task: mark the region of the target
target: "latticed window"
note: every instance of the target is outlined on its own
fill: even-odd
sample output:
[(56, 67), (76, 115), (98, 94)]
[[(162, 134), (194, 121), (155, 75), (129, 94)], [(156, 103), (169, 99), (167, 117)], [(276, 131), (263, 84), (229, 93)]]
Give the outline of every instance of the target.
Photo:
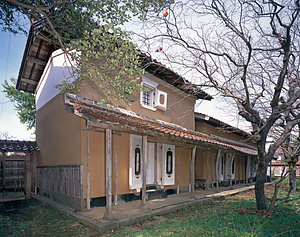
[(143, 91), (143, 95), (142, 100), (144, 105), (148, 105), (149, 107), (150, 103), (150, 98), (151, 94), (150, 96), (150, 91)]
[(143, 105), (150, 106), (152, 107), (153, 106), (154, 98), (154, 89), (150, 87), (146, 86), (143, 86), (142, 101)]

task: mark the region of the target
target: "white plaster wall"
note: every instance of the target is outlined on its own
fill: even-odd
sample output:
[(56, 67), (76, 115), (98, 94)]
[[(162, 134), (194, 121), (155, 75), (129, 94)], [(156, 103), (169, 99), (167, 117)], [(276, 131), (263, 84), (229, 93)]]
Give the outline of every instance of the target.
[(40, 109), (44, 105), (58, 94), (61, 92), (55, 88), (56, 85), (62, 83), (63, 80), (68, 80), (73, 83), (74, 78), (70, 76), (71, 63), (68, 61), (66, 56), (61, 49), (60, 49), (53, 52), (46, 66), (36, 90), (35, 96), (36, 98), (36, 110)]

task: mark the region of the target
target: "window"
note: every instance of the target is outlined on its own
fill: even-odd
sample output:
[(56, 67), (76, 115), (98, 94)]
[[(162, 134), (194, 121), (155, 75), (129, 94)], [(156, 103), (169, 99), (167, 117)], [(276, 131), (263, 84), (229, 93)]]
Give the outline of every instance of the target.
[(154, 89), (146, 85), (143, 85), (142, 92), (142, 104), (146, 106), (154, 107), (154, 98), (155, 94)]
[(166, 174), (169, 176), (167, 177), (171, 177), (171, 175), (173, 172), (173, 154), (170, 148), (169, 148), (167, 152), (166, 163)]
[(141, 153), (140, 148), (135, 148), (135, 175), (140, 175), (141, 173)]
[(140, 102), (142, 106), (143, 107), (151, 110), (156, 111), (157, 109), (165, 111), (167, 107), (167, 93), (164, 92), (157, 89), (157, 88), (159, 84), (156, 82), (146, 77), (142, 77), (142, 87), (140, 97)]

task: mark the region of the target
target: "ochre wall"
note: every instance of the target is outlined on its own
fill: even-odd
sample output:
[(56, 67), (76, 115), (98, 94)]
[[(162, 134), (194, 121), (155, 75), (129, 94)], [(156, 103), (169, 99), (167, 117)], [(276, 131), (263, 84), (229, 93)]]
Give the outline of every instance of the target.
[[(195, 162), (195, 178), (198, 179), (203, 179), (208, 180), (208, 184), (215, 183), (216, 181), (216, 164), (217, 150), (210, 150), (197, 148), (197, 150)], [(246, 156), (243, 154), (236, 153), (235, 156), (235, 179), (232, 180), (244, 180), (245, 178), (245, 164)], [(207, 164), (207, 153), (208, 155), (208, 167)], [(229, 151), (226, 152), (229, 153)]]
[[(140, 101), (140, 93), (139, 91), (132, 97), (134, 101), (131, 106), (130, 106), (123, 101), (119, 102), (119, 106), (122, 108), (153, 119), (158, 119), (185, 127), (191, 129), (195, 129), (194, 114), (194, 103), (195, 101), (193, 97), (189, 96), (183, 92), (174, 87), (170, 85), (166, 86), (159, 84), (158, 89), (167, 93), (167, 110), (163, 111), (158, 109), (154, 111), (147, 109), (141, 106)], [(99, 101), (105, 96), (94, 83), (90, 81), (85, 81), (82, 86), (81, 91), (77, 94), (83, 97), (97, 101)], [(173, 91), (175, 90), (179, 92), (179, 93)]]
[(211, 134), (236, 141), (242, 142), (249, 145), (256, 145), (252, 142), (251, 142), (245, 138), (236, 134), (232, 133), (225, 132), (220, 128), (215, 127), (211, 125), (197, 121), (196, 120), (195, 126), (196, 126), (195, 130), (198, 131), (209, 134)]
[(37, 166), (53, 165), (76, 164), (81, 164), (81, 119), (78, 117), (66, 112), (62, 93), (60, 94), (46, 104), (40, 109), (36, 111), (36, 131), (37, 143), (40, 149), (37, 153)]

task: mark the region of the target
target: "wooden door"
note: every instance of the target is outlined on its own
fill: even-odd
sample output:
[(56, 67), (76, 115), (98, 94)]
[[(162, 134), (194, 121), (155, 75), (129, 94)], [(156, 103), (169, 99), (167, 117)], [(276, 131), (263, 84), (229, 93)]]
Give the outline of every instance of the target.
[(22, 199), (25, 198), (25, 180), (26, 176), (25, 161), (25, 157), (19, 156), (9, 157), (3, 156), (5, 157), (0, 157), (0, 202), (14, 200)]

